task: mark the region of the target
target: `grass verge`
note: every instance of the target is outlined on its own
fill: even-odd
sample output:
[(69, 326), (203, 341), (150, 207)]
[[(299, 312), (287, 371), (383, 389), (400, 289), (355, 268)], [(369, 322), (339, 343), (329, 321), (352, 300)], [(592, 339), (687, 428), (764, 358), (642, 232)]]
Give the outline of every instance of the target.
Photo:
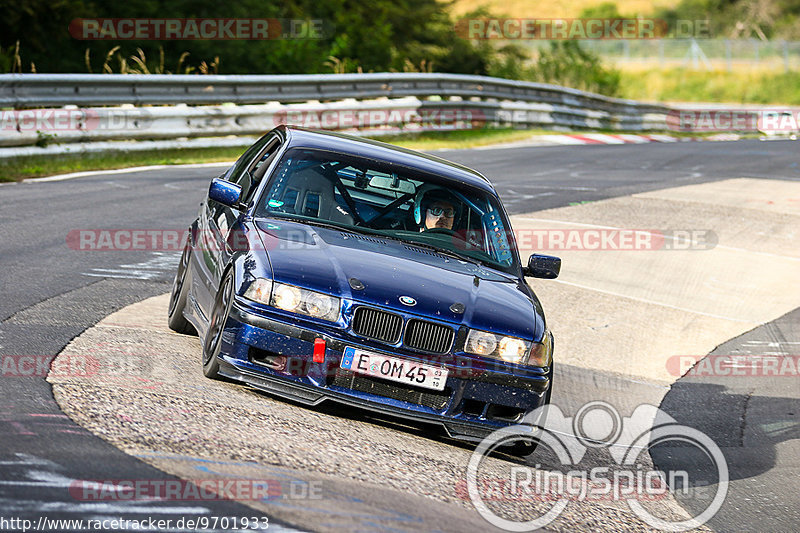
[(627, 68), (622, 70), (621, 87), (621, 97), (637, 100), (667, 102), (719, 102), (722, 106), (726, 102), (735, 104), (800, 105), (800, 71), (777, 72), (773, 69), (755, 68), (746, 71), (736, 70), (730, 72), (722, 70), (710, 71), (697, 71), (686, 68), (658, 69), (641, 69)]
[(104, 170), (153, 165), (173, 165), (237, 160), (245, 148), (234, 148), (173, 149), (160, 151), (124, 152), (93, 154), (76, 154), (52, 156), (29, 156), (16, 158), (0, 159), (0, 181), (16, 181), (28, 178), (93, 170)]

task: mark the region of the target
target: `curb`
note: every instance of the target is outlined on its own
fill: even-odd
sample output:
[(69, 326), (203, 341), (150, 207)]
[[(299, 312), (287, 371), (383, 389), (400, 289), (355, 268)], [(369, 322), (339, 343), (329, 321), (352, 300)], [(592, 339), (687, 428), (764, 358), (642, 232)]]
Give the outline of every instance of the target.
[(534, 136), (526, 140), (476, 147), (471, 149), (480, 150), (527, 147), (560, 145), (567, 146), (596, 145), (612, 145), (635, 144), (716, 141), (737, 141), (743, 138), (738, 134), (719, 134), (706, 137), (677, 137), (665, 134), (616, 134), (594, 133), (576, 133), (574, 134), (550, 134)]

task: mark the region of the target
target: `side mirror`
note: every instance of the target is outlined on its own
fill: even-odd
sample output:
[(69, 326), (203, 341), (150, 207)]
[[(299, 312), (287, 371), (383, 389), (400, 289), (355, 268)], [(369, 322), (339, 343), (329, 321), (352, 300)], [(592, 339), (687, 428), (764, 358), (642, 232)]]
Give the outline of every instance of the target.
[(241, 187), (238, 185), (227, 181), (221, 178), (214, 178), (210, 184), (208, 197), (213, 200), (230, 207), (238, 207), (240, 195), (241, 195)]
[(529, 258), (527, 267), (524, 272), (524, 275), (527, 276), (545, 279), (553, 279), (557, 278), (560, 272), (561, 264), (561, 259), (558, 257), (545, 255), (533, 254)]

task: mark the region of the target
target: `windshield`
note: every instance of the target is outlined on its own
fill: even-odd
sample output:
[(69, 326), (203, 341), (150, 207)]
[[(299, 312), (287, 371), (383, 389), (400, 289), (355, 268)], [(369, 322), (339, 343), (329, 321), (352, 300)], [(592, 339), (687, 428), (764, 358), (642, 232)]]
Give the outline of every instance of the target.
[(427, 175), (417, 170), (373, 160), (319, 150), (294, 148), (286, 152), (257, 204), (255, 217), (287, 217), (313, 224), (332, 224), (355, 232), (376, 234), (439, 250), (510, 273), (516, 273), (518, 257), (510, 239), (508, 222), (495, 197), (479, 189), (471, 188), (439, 176)]

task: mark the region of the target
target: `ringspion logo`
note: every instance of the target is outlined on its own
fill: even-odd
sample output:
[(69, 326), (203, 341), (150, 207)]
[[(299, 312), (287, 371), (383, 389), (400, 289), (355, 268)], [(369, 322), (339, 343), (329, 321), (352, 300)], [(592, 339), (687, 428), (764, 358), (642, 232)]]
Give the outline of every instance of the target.
[[(624, 417), (607, 402), (593, 401), (582, 406), (573, 417), (567, 417), (555, 404), (545, 405), (526, 415), (522, 423), (497, 430), (481, 441), (471, 456), (464, 481), (456, 485), (457, 494), (470, 500), (477, 511), (490, 524), (506, 531), (525, 532), (545, 527), (556, 519), (571, 501), (611, 501), (623, 503), (639, 518), (652, 528), (663, 531), (680, 532), (696, 528), (707, 522), (719, 511), (726, 497), (729, 483), (728, 464), (718, 445), (705, 434), (696, 429), (680, 424), (655, 406), (642, 404), (628, 417)], [(657, 446), (693, 448), (704, 464), (711, 465), (712, 480), (696, 479), (686, 470), (657, 470), (650, 463), (648, 450)], [(534, 461), (546, 453), (556, 463), (549, 466), (520, 466), (516, 463), (507, 463), (499, 467), (486, 460), (495, 450), (524, 441), (539, 443), (529, 460)], [(673, 516), (663, 517), (658, 507), (648, 508), (648, 502), (658, 501), (677, 491), (697, 500), (698, 505), (692, 508), (688, 519)], [(589, 449), (606, 450), (611, 459), (610, 463), (590, 468), (581, 464)], [(546, 505), (516, 507), (514, 515), (508, 515), (508, 502), (541, 502)], [(539, 421), (546, 421), (542, 428)]]

